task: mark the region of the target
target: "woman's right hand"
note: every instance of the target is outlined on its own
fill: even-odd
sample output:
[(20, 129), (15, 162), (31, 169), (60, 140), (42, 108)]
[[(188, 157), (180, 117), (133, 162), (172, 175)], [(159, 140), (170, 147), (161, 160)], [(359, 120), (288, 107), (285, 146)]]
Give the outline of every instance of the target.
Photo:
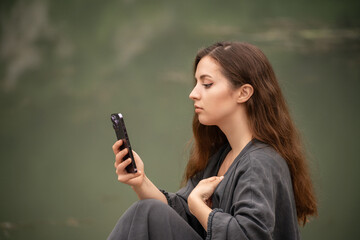
[(116, 173), (118, 176), (118, 181), (130, 185), (136, 193), (140, 199), (157, 199), (161, 201), (166, 204), (168, 203), (166, 198), (164, 194), (146, 177), (144, 170), (144, 165), (141, 159), (137, 153), (133, 151), (134, 158), (137, 168), (137, 173), (128, 173), (125, 168), (131, 163), (131, 159), (129, 158), (123, 161), (123, 158), (128, 152), (127, 148), (120, 151), (120, 147), (124, 141), (120, 140), (113, 145), (113, 151), (115, 155), (115, 163), (114, 165), (116, 169)]
[(123, 161), (124, 156), (128, 153), (128, 149), (126, 148), (120, 151), (120, 147), (123, 143), (123, 140), (118, 140), (120, 141), (115, 142), (112, 148), (115, 155), (115, 163), (114, 165), (116, 169), (116, 173), (118, 176), (118, 181), (129, 185), (133, 187), (138, 187), (142, 185), (144, 181), (145, 177), (144, 169), (144, 165), (141, 159), (138, 154), (134, 151), (133, 152), (132, 150), (135, 161), (137, 168), (137, 173), (128, 173), (125, 168), (131, 163), (131, 159), (130, 158), (126, 159)]

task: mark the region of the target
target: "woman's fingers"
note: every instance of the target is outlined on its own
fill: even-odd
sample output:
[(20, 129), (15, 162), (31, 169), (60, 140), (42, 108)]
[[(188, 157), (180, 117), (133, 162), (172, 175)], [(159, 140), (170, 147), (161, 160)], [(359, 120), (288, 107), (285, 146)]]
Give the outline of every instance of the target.
[(116, 169), (118, 165), (122, 162), (124, 158), (128, 153), (128, 149), (126, 148), (116, 154), (115, 159), (115, 167)]
[(222, 176), (219, 177), (212, 177), (209, 179), (207, 180), (209, 180), (208, 183), (213, 186), (214, 190), (221, 181), (224, 177)]
[(123, 141), (121, 140), (119, 140), (115, 142), (112, 147), (113, 151), (115, 155), (120, 151), (119, 149), (120, 147), (123, 143)]
[(203, 180), (206, 182), (211, 182), (215, 181), (218, 177), (216, 176), (212, 176), (214, 177), (211, 177)]
[(126, 167), (131, 163), (131, 159), (129, 158), (125, 160), (120, 163), (116, 166), (116, 174), (120, 175), (123, 174), (121, 175), (127, 174)]
[(212, 195), (215, 189), (224, 177), (222, 176), (218, 177), (216, 176), (201, 180), (198, 185), (197, 185), (193, 191), (196, 190), (196, 192), (201, 198), (206, 200), (207, 199)]
[(118, 175), (118, 181), (122, 182), (123, 183), (127, 183), (131, 180), (140, 176), (141, 175), (138, 171), (137, 173), (132, 173), (125, 175)]
[(223, 178), (223, 176), (217, 177), (219, 176), (215, 176), (205, 179), (201, 180), (201, 182), (207, 183), (216, 182), (220, 182)]
[(112, 148), (115, 155), (115, 161), (114, 166), (116, 169), (116, 173), (118, 176), (118, 181), (127, 184), (131, 186), (140, 185), (143, 181), (144, 177), (143, 168), (143, 163), (141, 159), (136, 152), (133, 151), (134, 157), (134, 159), (137, 165), (138, 171), (137, 173), (129, 173), (126, 171), (126, 167), (130, 164), (131, 164), (131, 158), (129, 158), (129, 152), (128, 148), (125, 148), (121, 150), (120, 151), (120, 147), (124, 144), (123, 140), (119, 140), (113, 144)]
[(126, 183), (128, 181), (141, 175), (141, 172), (133, 173), (129, 173), (126, 171), (126, 167), (131, 163), (131, 159), (129, 158), (119, 164), (116, 170), (116, 172), (118, 176), (118, 181)]

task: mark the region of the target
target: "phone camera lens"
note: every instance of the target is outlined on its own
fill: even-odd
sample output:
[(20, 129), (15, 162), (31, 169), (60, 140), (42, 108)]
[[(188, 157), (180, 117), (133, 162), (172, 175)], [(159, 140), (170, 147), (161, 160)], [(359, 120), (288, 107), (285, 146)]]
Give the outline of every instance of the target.
[(118, 118), (117, 120), (116, 116), (112, 115), (111, 117), (112, 121), (116, 123), (117, 125), (119, 123)]

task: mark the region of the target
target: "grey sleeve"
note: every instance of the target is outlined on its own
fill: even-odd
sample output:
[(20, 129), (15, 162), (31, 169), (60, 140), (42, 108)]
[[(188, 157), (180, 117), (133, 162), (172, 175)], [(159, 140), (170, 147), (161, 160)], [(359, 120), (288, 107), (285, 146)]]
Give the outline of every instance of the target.
[(208, 223), (207, 240), (217, 240), (234, 239), (235, 236), (238, 239), (261, 239), (263, 240), (272, 239), (272, 235), (275, 223), (275, 198), (273, 189), (274, 185), (271, 169), (255, 161), (247, 161), (247, 166), (238, 174), (236, 176), (237, 185), (234, 191), (230, 213), (226, 213), (221, 209), (215, 209), (209, 214)]
[(181, 195), (179, 195), (176, 193), (171, 193), (160, 189), (160, 190), (165, 196), (168, 202), (168, 205), (174, 209), (180, 216), (186, 220), (187, 220), (189, 211), (187, 203), (187, 198), (183, 198), (185, 197)]
[(160, 189), (160, 190), (165, 196), (167, 198), (168, 204), (171, 207), (186, 221), (202, 236), (204, 237), (206, 233), (204, 229), (198, 221), (194, 215), (192, 215), (188, 207), (187, 200), (187, 199), (189, 195), (196, 185), (198, 181), (198, 180), (194, 179), (190, 179), (187, 183), (187, 185), (175, 193), (171, 193)]

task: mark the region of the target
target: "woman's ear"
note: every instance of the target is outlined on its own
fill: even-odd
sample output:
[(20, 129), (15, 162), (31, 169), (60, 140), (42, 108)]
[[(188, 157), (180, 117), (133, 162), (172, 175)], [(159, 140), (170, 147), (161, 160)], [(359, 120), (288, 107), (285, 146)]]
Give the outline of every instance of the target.
[(237, 102), (240, 103), (244, 103), (249, 100), (249, 99), (253, 94), (254, 90), (252, 86), (249, 84), (243, 84), (238, 90), (238, 97)]

